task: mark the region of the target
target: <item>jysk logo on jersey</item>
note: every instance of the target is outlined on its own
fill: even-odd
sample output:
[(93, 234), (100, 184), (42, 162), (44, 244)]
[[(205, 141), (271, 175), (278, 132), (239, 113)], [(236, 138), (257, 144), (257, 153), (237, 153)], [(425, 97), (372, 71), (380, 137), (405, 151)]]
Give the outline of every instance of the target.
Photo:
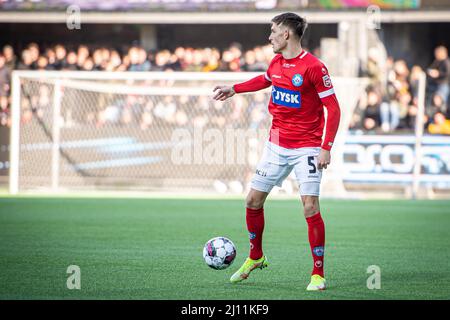
[(295, 74), (292, 79), (292, 84), (296, 87), (300, 87), (303, 83), (303, 77), (299, 74)]
[(273, 85), (272, 90), (272, 102), (276, 104), (288, 107), (295, 108), (300, 108), (301, 106), (301, 96), (299, 91), (295, 91), (282, 88)]

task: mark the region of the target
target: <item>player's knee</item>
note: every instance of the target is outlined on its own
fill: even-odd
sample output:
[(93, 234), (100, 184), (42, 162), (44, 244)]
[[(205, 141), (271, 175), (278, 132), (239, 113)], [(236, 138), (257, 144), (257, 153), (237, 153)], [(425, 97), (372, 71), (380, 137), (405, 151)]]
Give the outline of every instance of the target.
[(317, 201), (316, 197), (305, 197), (304, 201), (303, 199), (303, 203), (304, 213), (305, 217), (309, 217), (315, 214), (320, 211), (319, 206), (318, 199)]
[(261, 196), (257, 196), (259, 195), (253, 193), (249, 193), (246, 199), (246, 207), (252, 209), (259, 209), (263, 207), (265, 201), (265, 197)]

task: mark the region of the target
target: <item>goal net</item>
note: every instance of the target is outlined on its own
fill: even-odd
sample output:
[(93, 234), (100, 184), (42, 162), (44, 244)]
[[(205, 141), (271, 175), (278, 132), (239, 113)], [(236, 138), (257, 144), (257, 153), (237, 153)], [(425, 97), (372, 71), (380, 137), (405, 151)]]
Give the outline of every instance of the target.
[[(151, 191), (193, 193), (213, 192), (241, 194), (246, 191), (267, 138), (271, 120), (267, 107), (271, 88), (259, 92), (237, 95), (223, 103), (212, 100), (214, 86), (243, 81), (260, 74), (248, 73), (217, 73), (159, 72), (146, 73), (124, 72), (44, 72), (14, 71), (13, 76), (10, 187), (11, 193), (40, 190), (57, 192), (64, 191), (115, 190)], [(362, 79), (334, 78), (334, 85), (342, 110), (342, 118), (333, 153), (333, 163), (324, 176), (323, 191), (325, 196), (345, 195), (341, 172), (344, 138), (357, 100), (364, 87)], [(290, 175), (281, 189), (273, 192), (296, 193), (298, 189), (294, 177)]]

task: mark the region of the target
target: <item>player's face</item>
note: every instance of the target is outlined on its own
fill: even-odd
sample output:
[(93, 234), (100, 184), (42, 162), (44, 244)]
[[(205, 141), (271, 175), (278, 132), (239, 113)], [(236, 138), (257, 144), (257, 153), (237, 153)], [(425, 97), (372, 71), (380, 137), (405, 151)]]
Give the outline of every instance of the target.
[(278, 25), (274, 23), (272, 23), (270, 37), (269, 35), (269, 40), (273, 48), (274, 53), (281, 53), (284, 48), (285, 48), (287, 44), (287, 40), (286, 33), (288, 32), (287, 28)]

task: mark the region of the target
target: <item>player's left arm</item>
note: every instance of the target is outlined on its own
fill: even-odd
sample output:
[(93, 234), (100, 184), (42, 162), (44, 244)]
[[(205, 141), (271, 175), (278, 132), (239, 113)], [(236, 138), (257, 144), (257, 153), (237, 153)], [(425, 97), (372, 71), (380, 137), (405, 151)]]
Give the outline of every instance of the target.
[(318, 169), (326, 168), (330, 164), (331, 158), (330, 152), (336, 136), (340, 120), (340, 109), (338, 101), (336, 97), (329, 73), (324, 64), (318, 64), (311, 68), (311, 78), (316, 91), (323, 104), (327, 109), (327, 118), (325, 130), (325, 135), (318, 158)]

